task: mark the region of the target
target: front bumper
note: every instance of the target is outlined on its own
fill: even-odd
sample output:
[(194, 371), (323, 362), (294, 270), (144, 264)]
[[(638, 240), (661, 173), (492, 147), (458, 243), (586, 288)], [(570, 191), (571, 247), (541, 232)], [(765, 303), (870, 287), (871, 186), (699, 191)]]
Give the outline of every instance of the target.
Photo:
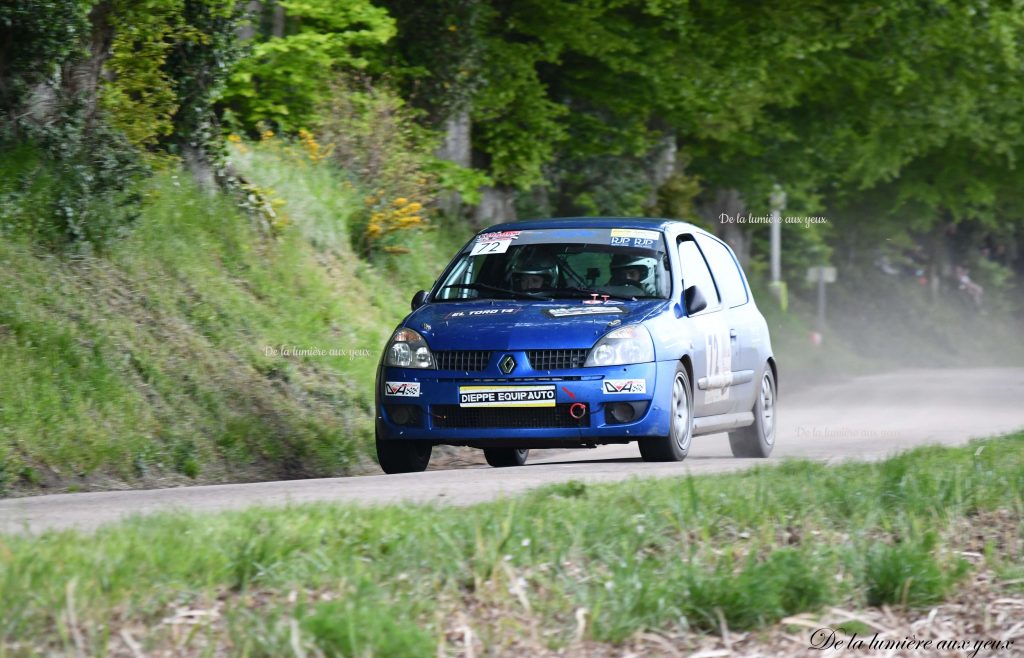
[[(515, 445), (521, 447), (546, 447), (627, 442), (640, 437), (664, 436), (669, 433), (668, 401), (677, 360), (620, 366), (577, 368), (569, 370), (520, 372), (513, 376), (485, 376), (481, 373), (381, 367), (378, 372), (376, 428), (378, 438), (430, 441), (435, 444), (483, 446), (488, 445)], [(471, 406), (460, 393), (505, 387), (537, 387), (554, 391), (554, 407), (548, 399), (543, 406)], [(630, 403), (636, 416), (627, 422), (616, 422), (611, 412), (613, 403)], [(585, 413), (577, 419), (571, 416), (572, 405), (585, 406)], [(636, 381), (643, 381), (642, 392), (636, 392)], [(511, 352), (520, 363), (526, 360), (519, 353)]]

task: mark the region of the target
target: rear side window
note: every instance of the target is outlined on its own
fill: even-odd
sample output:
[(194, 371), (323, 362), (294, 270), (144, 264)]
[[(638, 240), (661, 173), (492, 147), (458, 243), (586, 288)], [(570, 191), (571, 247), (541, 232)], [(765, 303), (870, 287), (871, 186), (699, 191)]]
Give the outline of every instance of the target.
[(736, 307), (748, 302), (748, 294), (742, 275), (736, 262), (728, 248), (722, 243), (714, 239), (698, 236), (698, 241), (711, 268), (723, 303), (727, 307)]
[(707, 264), (697, 244), (690, 235), (681, 238), (678, 247), (682, 277), (684, 288), (696, 285), (707, 301), (707, 310), (713, 310), (719, 306), (719, 298)]

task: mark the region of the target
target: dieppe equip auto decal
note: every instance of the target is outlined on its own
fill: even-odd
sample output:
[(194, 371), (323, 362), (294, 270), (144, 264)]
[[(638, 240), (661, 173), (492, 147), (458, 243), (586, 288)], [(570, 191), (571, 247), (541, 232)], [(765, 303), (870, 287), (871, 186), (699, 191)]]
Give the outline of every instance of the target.
[(521, 231), (506, 231), (502, 232), (495, 232), (482, 234), (477, 237), (475, 243), (471, 249), (470, 256), (497, 254), (505, 253), (513, 241), (519, 237)]
[(522, 386), (459, 386), (460, 407), (554, 407), (556, 398), (555, 385)]
[(641, 394), (646, 393), (646, 379), (623, 379), (621, 380), (607, 379), (603, 381), (603, 389), (605, 394), (615, 394), (636, 393)]
[(627, 247), (651, 248), (658, 242), (659, 234), (657, 231), (640, 229), (611, 229), (610, 236), (610, 245), (614, 246)]
[(499, 309), (479, 309), (464, 311), (454, 311), (446, 315), (444, 319), (454, 319), (466, 317), (491, 316), (501, 316), (510, 315), (518, 313), (521, 309), (517, 308), (503, 308)]
[(574, 316), (580, 316), (604, 314), (619, 314), (623, 312), (622, 308), (618, 306), (608, 306), (603, 304), (598, 306), (585, 306), (547, 309), (545, 313), (554, 318), (558, 318)]
[(732, 370), (732, 347), (728, 330), (724, 325), (717, 331), (709, 331), (705, 336), (707, 376), (707, 389), (705, 395), (705, 402), (710, 403), (728, 400), (731, 388)]
[(419, 382), (385, 382), (385, 395), (389, 396), (410, 397), (420, 397), (421, 388)]

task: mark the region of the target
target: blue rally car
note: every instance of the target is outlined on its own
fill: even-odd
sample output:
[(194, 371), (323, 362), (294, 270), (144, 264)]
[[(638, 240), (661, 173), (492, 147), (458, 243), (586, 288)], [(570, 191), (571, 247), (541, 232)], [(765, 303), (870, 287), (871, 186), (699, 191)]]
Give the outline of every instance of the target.
[(636, 441), (646, 461), (676, 461), (686, 458), (693, 436), (728, 431), (733, 456), (768, 457), (774, 445), (778, 374), (765, 321), (754, 302), (742, 271), (730, 247), (709, 233), (679, 220), (579, 218), (515, 222), (491, 227), (475, 235), (452, 260), (429, 292), (420, 290), (411, 301), (413, 310), (392, 334), (378, 367), (376, 387), (376, 448), (381, 467), (387, 474), (425, 470), (434, 444), (480, 447), (491, 466), (522, 466), (530, 448), (579, 447)]

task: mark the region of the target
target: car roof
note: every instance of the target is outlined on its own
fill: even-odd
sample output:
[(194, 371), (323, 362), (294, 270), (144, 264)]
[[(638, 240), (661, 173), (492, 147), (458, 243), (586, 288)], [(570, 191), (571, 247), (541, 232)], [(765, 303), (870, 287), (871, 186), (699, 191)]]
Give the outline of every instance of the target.
[(569, 217), (565, 218), (531, 219), (494, 225), (483, 229), (480, 233), (515, 230), (558, 229), (587, 228), (619, 228), (659, 230), (663, 231), (672, 227), (676, 227), (705, 234), (709, 234), (705, 230), (695, 225), (679, 220), (660, 218), (632, 217)]

